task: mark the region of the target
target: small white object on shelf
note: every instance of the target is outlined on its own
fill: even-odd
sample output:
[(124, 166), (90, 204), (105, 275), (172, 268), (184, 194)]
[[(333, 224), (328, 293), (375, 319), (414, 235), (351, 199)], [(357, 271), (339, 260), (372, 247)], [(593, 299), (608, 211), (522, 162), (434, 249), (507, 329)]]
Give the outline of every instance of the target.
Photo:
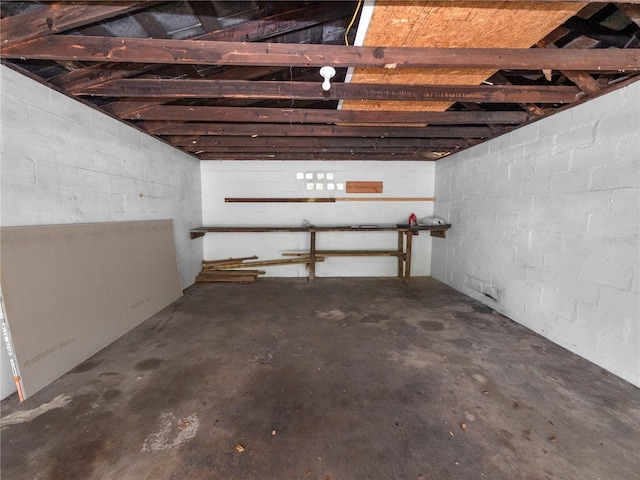
[(426, 226), (441, 225), (445, 225), (447, 222), (443, 219), (439, 217), (433, 216), (431, 217), (426, 217), (419, 220), (418, 224), (421, 225)]

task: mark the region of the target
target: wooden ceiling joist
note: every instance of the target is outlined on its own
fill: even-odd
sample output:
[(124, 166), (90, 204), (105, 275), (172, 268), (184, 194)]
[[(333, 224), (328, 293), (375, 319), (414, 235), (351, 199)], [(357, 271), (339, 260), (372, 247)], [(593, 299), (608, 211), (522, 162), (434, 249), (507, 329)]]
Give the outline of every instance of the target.
[(380, 149), (402, 147), (414, 149), (420, 148), (424, 149), (443, 148), (465, 148), (470, 146), (470, 142), (462, 138), (370, 138), (348, 137), (327, 138), (319, 137), (281, 137), (205, 136), (196, 137), (190, 136), (169, 136), (165, 139), (173, 145), (185, 148), (191, 148), (198, 150), (216, 148), (273, 148), (277, 149), (288, 148), (298, 150), (308, 148), (340, 148), (344, 149), (357, 148), (367, 148), (373, 151)]
[[(173, 99), (167, 98), (157, 98), (151, 99), (145, 98), (139, 99), (123, 99), (111, 103), (104, 106), (105, 110), (119, 117), (124, 118), (123, 116), (134, 112), (138, 112), (148, 108), (170, 102)], [(281, 71), (283, 67), (239, 67), (230, 69), (219, 74), (212, 75), (207, 77), (209, 79), (221, 79), (232, 78), (240, 76), (246, 80), (264, 77)], [(77, 84), (77, 88), (79, 89), (102, 82), (94, 82), (90, 84)], [(239, 68), (243, 68), (244, 72), (240, 73), (235, 71)]]
[[(143, 12), (134, 13), (133, 17), (143, 29), (150, 37), (167, 39), (171, 38), (151, 13), (145, 11)], [(177, 68), (188, 78), (201, 78), (197, 70), (194, 65), (178, 65)]]
[(302, 9), (295, 10), (257, 20), (244, 23), (224, 29), (202, 35), (195, 39), (200, 40), (234, 42), (261, 41), (291, 32), (308, 28), (352, 14), (352, 6), (347, 2), (338, 1), (329, 5), (325, 4), (315, 5)]
[(0, 22), (0, 43), (4, 49), (8, 45), (27, 41), (43, 35), (52, 35), (67, 31), (80, 26), (89, 24), (141, 9), (160, 2), (156, 1), (121, 1), (117, 2), (95, 2), (95, 4), (78, 5), (74, 2), (63, 4), (56, 3), (46, 4), (41, 8), (25, 14), (2, 18)]
[[(215, 31), (196, 37), (191, 40), (256, 42), (279, 36), (298, 29), (306, 28), (327, 21), (333, 20), (348, 14), (345, 2), (339, 2), (331, 8), (327, 9), (325, 5), (312, 7), (285, 13)], [(129, 64), (120, 65), (106, 62), (87, 67), (85, 75), (69, 73), (52, 80), (55, 85), (65, 89), (81, 88), (101, 83), (110, 79), (124, 78), (140, 74), (156, 69), (159, 65), (138, 65), (134, 68)], [(242, 72), (230, 70), (223, 75), (214, 76), (221, 78), (236, 78), (240, 76), (245, 79), (256, 78), (255, 74), (249, 71)], [(285, 67), (261, 67), (261, 71), (270, 70), (278, 70)], [(164, 31), (158, 31), (160, 39), (165, 37)], [(207, 2), (193, 2), (193, 4), (202, 5)], [(201, 5), (198, 11), (206, 9)], [(104, 71), (105, 77), (99, 74)]]
[[(507, 1), (500, 0), (410, 1), (380, 0), (368, 11), (367, 35), (357, 34), (362, 46), (344, 46), (342, 37), (358, 14), (358, 1), (296, 2), (243, 2), (131, 0), (23, 0), (0, 6), (0, 55), (2, 63), (143, 130), (200, 159), (216, 160), (434, 160), (469, 147), (548, 114), (571, 102), (580, 102), (640, 77), (640, 0), (622, 3), (539, 0)], [(323, 92), (318, 68), (327, 65), (338, 67), (329, 92)]]
[(490, 48), (368, 47), (272, 43), (228, 42), (100, 37), (60, 35), (52, 35), (17, 44), (3, 45), (1, 53), (2, 58), (17, 58), (45, 60), (67, 60), (86, 61), (213, 65), (276, 66), (321, 67), (327, 65), (338, 67), (364, 67), (393, 69), (416, 68), (518, 69), (533, 70), (553, 69), (595, 71), (640, 71), (640, 49), (594, 49), (576, 50), (572, 49)]
[(217, 18), (216, 12), (212, 3), (195, 0), (193, 1), (189, 1), (189, 5), (194, 13), (197, 17), (203, 29), (207, 32), (217, 31), (223, 28)]
[(128, 112), (120, 117), (132, 120), (193, 121), (228, 122), (291, 123), (318, 123), (322, 124), (341, 123), (421, 123), (434, 125), (477, 124), (520, 124), (531, 118), (526, 112), (453, 111), (449, 112), (370, 111), (320, 109), (288, 109), (245, 107), (236, 107), (156, 105), (146, 109)]
[(327, 93), (321, 87), (321, 82), (291, 82), (228, 80), (199, 80), (121, 79), (75, 91), (75, 95), (114, 97), (214, 98), (269, 99), (300, 99), (331, 100), (342, 99), (359, 100), (364, 99), (406, 101), (450, 101), (490, 103), (571, 103), (577, 100), (580, 89), (571, 86), (457, 85), (407, 85), (335, 83)]
[(124, 64), (115, 63), (102, 63), (98, 65), (88, 66), (81, 70), (72, 71), (55, 77), (49, 80), (55, 86), (72, 92), (77, 88), (84, 88), (108, 81), (146, 73), (157, 68), (157, 65)]
[[(186, 147), (185, 151), (193, 153), (197, 155), (215, 153), (256, 153), (260, 154), (267, 153), (296, 153), (302, 156), (311, 153), (345, 153), (349, 154), (356, 153), (361, 154), (368, 153), (372, 153), (372, 149), (365, 147), (352, 147), (347, 149), (339, 147), (318, 147), (310, 148), (270, 147), (205, 147), (201, 148), (191, 147)], [(407, 147), (396, 147), (392, 149), (381, 149), (375, 153), (386, 154), (394, 153), (395, 155), (402, 154), (421, 154), (426, 150)], [(456, 151), (455, 147), (449, 148), (440, 148), (437, 150)]]
[(492, 132), (490, 128), (477, 126), (471, 127), (457, 127), (434, 126), (424, 127), (350, 126), (318, 125), (314, 124), (308, 125), (293, 124), (284, 129), (281, 124), (259, 124), (239, 123), (235, 124), (215, 123), (186, 123), (156, 122), (140, 122), (138, 126), (151, 133), (159, 135), (209, 135), (230, 136), (307, 137), (311, 136), (401, 138), (485, 138), (491, 136)]
[(393, 153), (378, 153), (374, 152), (366, 153), (353, 153), (348, 152), (340, 153), (311, 152), (305, 153), (293, 152), (295, 153), (283, 152), (255, 153), (231, 153), (218, 152), (214, 153), (206, 153), (196, 156), (201, 160), (221, 161), (225, 160), (238, 161), (246, 160), (307, 161), (321, 160), (328, 161), (434, 161), (449, 154), (449, 152), (430, 152), (408, 153), (396, 155)]

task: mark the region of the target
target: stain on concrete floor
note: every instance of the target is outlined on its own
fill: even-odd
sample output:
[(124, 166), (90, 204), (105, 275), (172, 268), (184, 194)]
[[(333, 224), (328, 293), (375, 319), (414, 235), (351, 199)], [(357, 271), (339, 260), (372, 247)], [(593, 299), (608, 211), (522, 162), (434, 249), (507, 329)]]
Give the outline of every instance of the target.
[[(263, 279), (251, 285), (197, 285), (186, 290), (185, 296), (21, 405), (14, 395), (2, 403), (2, 418), (22, 420), (2, 425), (2, 479), (168, 479), (425, 479), (636, 479), (640, 466), (640, 390), (429, 277), (413, 279), (408, 286), (394, 279), (320, 279), (311, 287), (302, 279)], [(19, 417), (51, 401), (50, 406)]]

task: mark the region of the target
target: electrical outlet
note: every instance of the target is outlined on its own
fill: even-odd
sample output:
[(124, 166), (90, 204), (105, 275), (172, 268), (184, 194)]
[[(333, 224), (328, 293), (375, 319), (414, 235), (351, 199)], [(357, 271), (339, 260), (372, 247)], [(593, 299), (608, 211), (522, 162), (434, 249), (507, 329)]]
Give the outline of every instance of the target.
[(333, 183), (327, 183), (327, 190), (335, 190), (335, 184)]
[(314, 176), (312, 172), (310, 173), (306, 173), (305, 175), (305, 179), (310, 180), (312, 180)]
[(306, 186), (307, 190), (314, 190), (314, 183), (307, 183)]
[(306, 177), (305, 176), (303, 172), (298, 172), (296, 175), (296, 179), (298, 180), (302, 180)]

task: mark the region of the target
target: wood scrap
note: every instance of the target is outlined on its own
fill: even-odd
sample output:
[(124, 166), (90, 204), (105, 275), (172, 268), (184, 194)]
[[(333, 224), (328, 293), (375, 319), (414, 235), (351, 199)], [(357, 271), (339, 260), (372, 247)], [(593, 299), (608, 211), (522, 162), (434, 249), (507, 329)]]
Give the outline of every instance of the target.
[(197, 283), (225, 282), (234, 283), (250, 283), (255, 281), (258, 275), (266, 273), (264, 271), (256, 270), (220, 270), (204, 267), (196, 278)]
[(212, 260), (203, 260), (203, 265), (202, 269), (196, 278), (196, 283), (209, 283), (216, 282), (239, 283), (253, 283), (257, 278), (257, 276), (265, 273), (264, 271), (252, 269), (253, 270), (243, 270), (229, 269), (234, 267), (243, 265), (244, 261), (257, 259), (259, 257), (255, 256), (235, 258)]
[[(311, 258), (308, 253), (304, 256), (288, 259), (283, 259), (247, 262), (246, 260), (254, 260), (259, 258), (257, 256), (212, 260), (203, 260), (203, 265), (202, 269), (196, 278), (196, 283), (226, 282), (231, 283), (250, 283), (255, 281), (258, 275), (265, 274), (265, 271), (255, 269), (255, 267), (275, 266), (297, 264), (307, 264), (311, 263)], [(324, 257), (316, 256), (314, 262), (320, 262), (324, 261)]]
[(379, 181), (346, 181), (346, 193), (383, 193), (383, 182)]
[[(263, 261), (249, 262), (238, 264), (222, 264), (218, 266), (218, 270), (222, 270), (239, 268), (250, 267), (258, 267), (275, 266), (297, 264), (305, 264), (311, 262), (311, 258), (308, 256), (306, 257), (302, 257), (289, 259), (267, 260)], [(316, 256), (315, 258), (315, 262), (323, 262), (325, 257)]]
[(203, 268), (200, 274), (203, 275), (214, 275), (219, 274), (223, 272), (226, 275), (260, 275), (265, 274), (265, 271), (259, 270), (229, 270), (213, 269)]
[(215, 265), (241, 262), (245, 260), (254, 260), (258, 259), (258, 257), (254, 255), (255, 256), (245, 257), (233, 258), (217, 260), (203, 260), (202, 263), (204, 265)]
[(257, 279), (257, 275), (230, 275), (229, 276), (225, 275), (199, 275), (195, 278), (197, 283), (211, 283), (215, 282), (236, 283), (253, 283)]

